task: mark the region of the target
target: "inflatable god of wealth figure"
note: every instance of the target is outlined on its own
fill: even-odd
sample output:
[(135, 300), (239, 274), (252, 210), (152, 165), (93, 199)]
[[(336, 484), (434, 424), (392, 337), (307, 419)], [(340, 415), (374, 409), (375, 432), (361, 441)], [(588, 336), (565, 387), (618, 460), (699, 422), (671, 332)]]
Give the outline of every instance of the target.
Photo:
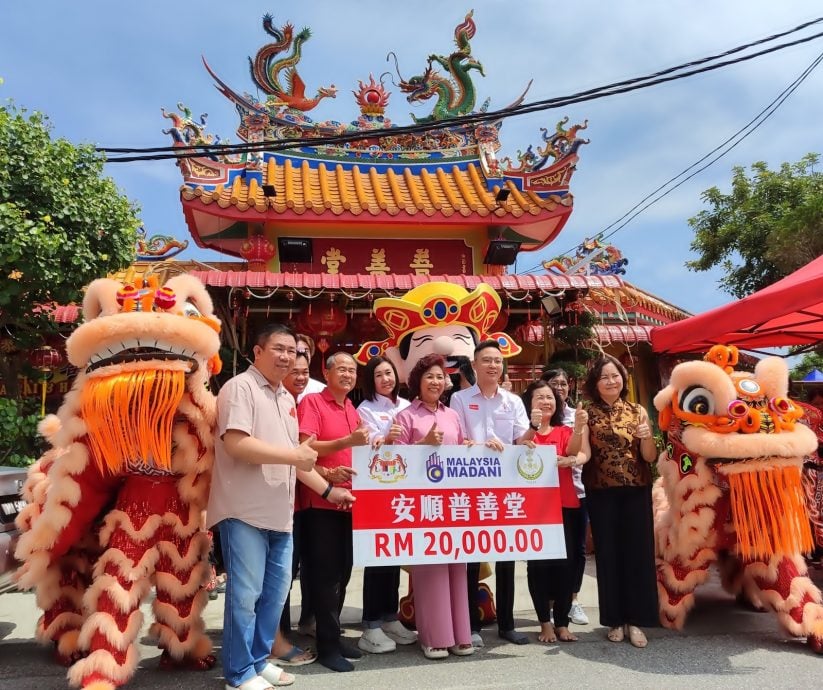
[(208, 542), (201, 517), (208, 498), (216, 404), (206, 385), (211, 374), (219, 371), (219, 321), (214, 317), (212, 302), (201, 282), (189, 276), (176, 276), (158, 289), (155, 280), (132, 287), (105, 278), (89, 284), (83, 304), (84, 321), (66, 342), (68, 360), (81, 371), (56, 416), (48, 416), (40, 425), (52, 448), (32, 467), (23, 493), (29, 503), (17, 517), (22, 533), (16, 554), (23, 564), (19, 572), (19, 586), (35, 588), (38, 606), (45, 612), (38, 624), (37, 638), (55, 643), (58, 660), (71, 667), (67, 675), (72, 686), (108, 690), (126, 683), (133, 675), (139, 660), (135, 640), (142, 627), (141, 603), (155, 587), (151, 633), (163, 650), (160, 667), (210, 669), (215, 661), (201, 615), (208, 598), (203, 586), (209, 577)]
[(660, 478), (654, 489), (656, 550), (661, 621), (665, 627), (681, 629), (694, 602), (694, 589), (707, 580), (709, 567), (718, 561), (725, 588), (748, 598), (754, 605), (771, 607), (784, 629), (793, 636), (805, 637), (813, 651), (823, 653), (823, 609), (820, 590), (808, 579), (803, 554), (811, 549), (812, 539), (801, 486), (802, 459), (818, 446), (814, 433), (797, 421), (803, 412), (787, 398), (788, 370), (784, 360), (772, 356), (759, 361), (753, 374), (733, 371), (739, 357), (736, 348), (714, 346), (703, 361), (686, 362), (674, 367), (669, 385), (654, 398), (660, 426), (668, 435), (667, 449), (659, 457)]
[(405, 382), (417, 361), (427, 354), (436, 353), (445, 357), (451, 374), (459, 371), (473, 375), (470, 365), (476, 344), (482, 340), (496, 339), (504, 357), (513, 357), (522, 350), (506, 333), (489, 332), (501, 312), (501, 299), (488, 284), (481, 284), (471, 293), (461, 286), (445, 282), (430, 282), (414, 288), (400, 298), (383, 298), (375, 300), (374, 309), (376, 317), (389, 333), (387, 340), (366, 342), (357, 353), (356, 360), (363, 365), (372, 357), (382, 355), (391, 360), (397, 369), (401, 382)]

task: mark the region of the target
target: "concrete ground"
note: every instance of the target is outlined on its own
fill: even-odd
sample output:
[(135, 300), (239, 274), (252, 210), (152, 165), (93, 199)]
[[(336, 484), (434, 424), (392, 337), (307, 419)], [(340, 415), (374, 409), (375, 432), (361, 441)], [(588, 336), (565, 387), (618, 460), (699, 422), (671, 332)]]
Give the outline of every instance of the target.
[[(593, 623), (587, 626), (571, 626), (581, 639), (576, 643), (544, 645), (536, 642), (538, 627), (527, 591), (524, 563), (518, 563), (515, 607), (518, 629), (528, 632), (533, 644), (517, 646), (501, 642), (494, 627), (483, 630), (486, 647), (470, 657), (433, 662), (424, 659), (417, 645), (399, 647), (396, 653), (366, 656), (355, 663), (355, 672), (335, 675), (317, 664), (292, 669), (298, 677), (294, 688), (510, 688), (541, 688), (560, 683), (591, 688), (748, 688), (819, 688), (823, 677), (823, 659), (811, 653), (802, 641), (783, 636), (773, 615), (743, 611), (713, 582), (704, 587), (683, 634), (660, 629), (648, 630), (649, 646), (643, 650), (607, 641), (598, 621), (596, 583), (590, 561), (579, 598)], [(0, 596), (0, 690), (56, 689), (65, 687), (65, 670), (52, 664), (49, 652), (32, 640), (38, 615), (31, 593), (13, 593)], [(188, 672), (163, 673), (157, 670), (158, 649), (141, 640), (141, 666), (128, 688), (152, 690), (167, 688), (223, 688), (220, 666), (206, 673)], [(355, 642), (360, 633), (362, 570), (356, 569), (350, 585), (343, 616), (346, 636)], [(223, 597), (209, 603), (205, 615), (208, 629), (219, 652)], [(823, 571), (812, 572), (819, 585), (823, 584)], [(310, 644), (312, 639), (298, 638), (299, 644)], [(151, 611), (144, 606), (148, 626)], [(297, 620), (297, 606), (293, 607), (293, 620)], [(299, 598), (299, 587), (292, 593)]]

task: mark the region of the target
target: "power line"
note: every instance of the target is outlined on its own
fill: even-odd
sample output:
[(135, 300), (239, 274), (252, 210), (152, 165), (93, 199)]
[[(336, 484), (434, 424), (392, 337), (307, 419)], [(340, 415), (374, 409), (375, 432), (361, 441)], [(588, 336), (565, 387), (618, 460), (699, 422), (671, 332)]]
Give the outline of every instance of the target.
[[(470, 126), (488, 122), (495, 122), (513, 116), (556, 108), (629, 92), (711, 71), (759, 57), (823, 37), (822, 32), (766, 48), (750, 54), (708, 65), (706, 63), (782, 37), (823, 21), (821, 17), (784, 32), (710, 56), (659, 71), (653, 74), (622, 81), (570, 95), (537, 101), (502, 110), (483, 113), (477, 113), (426, 123), (368, 131), (362, 131), (311, 138), (304, 137), (237, 144), (197, 145), (173, 146), (145, 148), (124, 148), (100, 147), (96, 150), (103, 153), (118, 153), (137, 154), (107, 158), (107, 163), (188, 158), (220, 153), (243, 153), (287, 150), (300, 147), (343, 143), (365, 139), (377, 139), (407, 134), (417, 134), (449, 127)], [(680, 71), (695, 65), (706, 65), (684, 72)]]
[[(751, 120), (720, 144), (692, 164), (648, 194), (620, 217), (605, 227), (595, 236), (599, 239), (606, 239), (613, 236), (646, 210), (664, 198), (669, 194), (728, 154), (763, 124), (807, 78), (823, 60), (822, 52), (784, 89), (764, 108)], [(661, 194), (655, 196), (659, 192), (705, 161), (718, 151), (722, 151), (707, 163), (684, 178)], [(530, 273), (542, 268), (542, 262), (522, 272)], [(557, 255), (560, 256), (570, 253), (574, 247)], [(607, 231), (617, 225), (613, 231)]]

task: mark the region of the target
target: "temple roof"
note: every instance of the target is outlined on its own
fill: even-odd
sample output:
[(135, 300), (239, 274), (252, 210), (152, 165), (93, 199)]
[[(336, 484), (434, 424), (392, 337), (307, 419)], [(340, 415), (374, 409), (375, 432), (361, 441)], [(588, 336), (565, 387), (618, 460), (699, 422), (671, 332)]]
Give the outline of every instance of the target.
[[(541, 196), (531, 190), (519, 190), (511, 180), (489, 187), (478, 164), (473, 162), (432, 167), (356, 165), (350, 166), (322, 162), (313, 165), (307, 160), (287, 158), (281, 163), (271, 156), (260, 177), (236, 175), (228, 184), (181, 186), (181, 197), (187, 201), (198, 200), (205, 205), (216, 203), (222, 210), (233, 206), (240, 211), (254, 210), (259, 213), (279, 216), (290, 211), (301, 215), (307, 212), (320, 216), (330, 212), (335, 215), (407, 216), (478, 217), (484, 218), (493, 215), (499, 220), (511, 222), (525, 216), (524, 220), (556, 213), (570, 213), (573, 201), (569, 193)], [(510, 191), (504, 202), (497, 202), (496, 197), (501, 188)], [(273, 185), (275, 196), (265, 194), (263, 185)]]

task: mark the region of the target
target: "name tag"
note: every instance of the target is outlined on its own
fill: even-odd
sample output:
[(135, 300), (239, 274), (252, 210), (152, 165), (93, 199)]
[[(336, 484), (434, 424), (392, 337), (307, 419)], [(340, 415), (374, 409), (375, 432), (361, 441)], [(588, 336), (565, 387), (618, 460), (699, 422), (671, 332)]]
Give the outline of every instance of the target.
[(469, 409), (475, 411), (479, 411), (479, 409), (480, 409), (478, 404), (469, 404)]

